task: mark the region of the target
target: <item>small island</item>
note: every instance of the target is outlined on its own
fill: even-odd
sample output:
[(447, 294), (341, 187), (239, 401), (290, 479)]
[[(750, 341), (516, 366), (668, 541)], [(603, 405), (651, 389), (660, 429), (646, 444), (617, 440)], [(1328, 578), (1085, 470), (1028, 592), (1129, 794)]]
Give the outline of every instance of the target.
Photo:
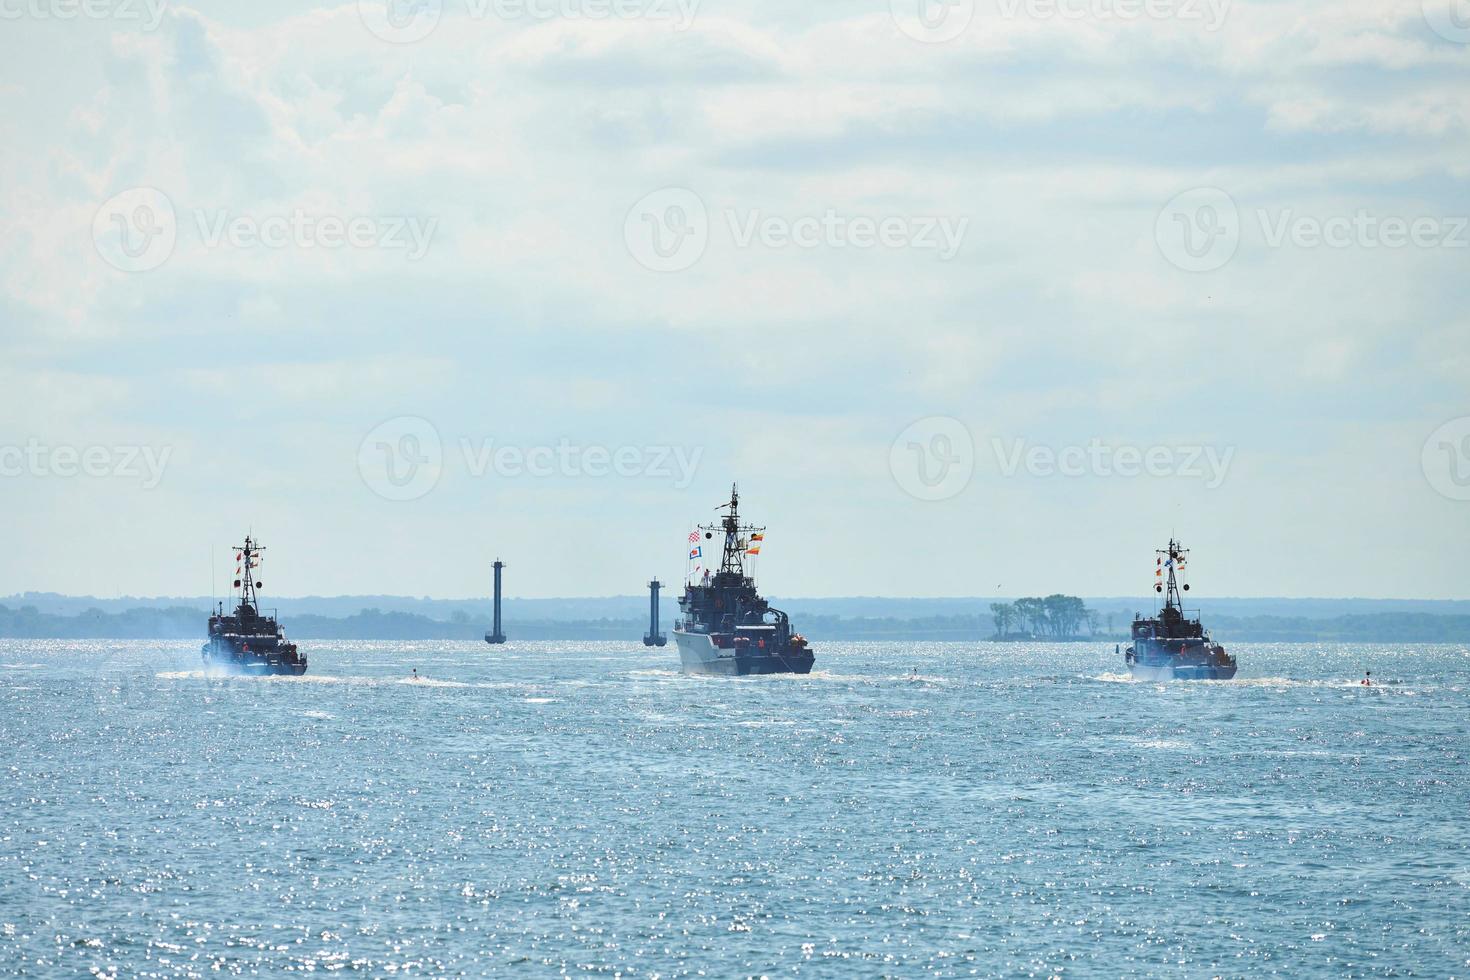
[(1045, 597), (1020, 598), (1010, 603), (992, 603), (990, 607), (995, 627), (994, 641), (1045, 641), (1060, 642), (1090, 640), (1097, 638), (1102, 617), (1096, 611), (1088, 609), (1082, 598), (1058, 594)]

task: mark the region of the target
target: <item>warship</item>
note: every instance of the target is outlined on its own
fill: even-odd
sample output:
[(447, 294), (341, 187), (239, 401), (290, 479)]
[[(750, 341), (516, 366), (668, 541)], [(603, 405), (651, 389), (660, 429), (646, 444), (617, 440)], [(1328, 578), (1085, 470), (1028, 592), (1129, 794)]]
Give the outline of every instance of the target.
[[(1229, 680), (1237, 673), (1237, 659), (1213, 641), (1196, 614), (1191, 618), (1183, 610), (1177, 573), (1184, 571), (1188, 554), (1172, 537), (1167, 550), (1157, 552), (1155, 592), (1165, 593), (1165, 604), (1156, 617), (1147, 619), (1137, 614), (1131, 628), (1132, 645), (1125, 651), (1125, 661), (1134, 678), (1144, 680)], [(1184, 583), (1183, 590), (1188, 591), (1190, 586)]]
[(716, 509), (727, 512), (718, 524), (702, 525), (690, 537), (690, 561), (703, 558), (704, 541), (713, 544), (716, 534), (723, 534), (721, 561), (717, 573), (694, 567), (692, 580), (687, 580), (679, 605), (682, 617), (674, 624), (674, 635), (684, 673), (736, 676), (785, 673), (810, 674), (815, 657), (803, 635), (793, 633), (787, 613), (772, 607), (759, 595), (753, 578), (745, 572), (745, 556), (758, 553), (765, 528), (741, 524), (738, 512), (738, 487), (732, 486), (730, 501)]
[(202, 656), (206, 667), (223, 667), (233, 672), (249, 674), (303, 675), (307, 668), (307, 658), (299, 653), (296, 645), (288, 641), (274, 614), (264, 616), (259, 610), (258, 593), (261, 583), (255, 579), (254, 570), (259, 564), (263, 549), (247, 534), (244, 545), (237, 547), (237, 577), (232, 585), (240, 591), (239, 603), (232, 614), (226, 615), (222, 602), (218, 605), (208, 624), (209, 638), (202, 648)]

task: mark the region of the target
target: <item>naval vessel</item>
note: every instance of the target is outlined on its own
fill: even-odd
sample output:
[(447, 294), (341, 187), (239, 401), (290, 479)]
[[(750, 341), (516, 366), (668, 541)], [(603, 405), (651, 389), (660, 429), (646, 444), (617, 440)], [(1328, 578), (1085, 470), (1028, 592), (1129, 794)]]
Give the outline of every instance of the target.
[(223, 668), (240, 674), (303, 675), (307, 668), (307, 659), (292, 642), (288, 641), (274, 613), (266, 615), (259, 610), (258, 593), (261, 584), (255, 577), (263, 549), (247, 534), (243, 546), (237, 547), (237, 567), (233, 587), (239, 590), (239, 602), (232, 613), (226, 614), (223, 603), (218, 605), (208, 624), (208, 639), (202, 647), (202, 657), (206, 667)]
[[(1165, 605), (1156, 616), (1149, 619), (1137, 614), (1131, 628), (1132, 643), (1125, 652), (1125, 661), (1134, 678), (1145, 680), (1224, 680), (1233, 678), (1237, 671), (1237, 660), (1209, 636), (1196, 613), (1192, 618), (1183, 610), (1178, 576), (1186, 569), (1188, 553), (1176, 540), (1171, 539), (1167, 550), (1159, 551), (1156, 563), (1155, 592), (1165, 594)], [(1184, 583), (1183, 590), (1188, 591), (1190, 586)]]
[[(759, 552), (765, 528), (740, 523), (738, 487), (732, 486), (730, 501), (716, 509), (726, 511), (718, 524), (702, 525), (690, 537), (691, 576), (679, 601), (681, 616), (672, 629), (684, 673), (738, 676), (785, 673), (810, 674), (815, 657), (804, 636), (793, 632), (788, 614), (769, 605), (759, 594), (753, 577), (746, 572), (746, 558)], [(704, 549), (720, 548), (718, 571), (704, 568)]]

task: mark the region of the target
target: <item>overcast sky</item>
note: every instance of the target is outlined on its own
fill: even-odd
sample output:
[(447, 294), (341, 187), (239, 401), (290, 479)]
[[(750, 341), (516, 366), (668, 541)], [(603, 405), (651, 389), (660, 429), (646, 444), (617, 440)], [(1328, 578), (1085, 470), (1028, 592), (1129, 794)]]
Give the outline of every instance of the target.
[(269, 594), (481, 595), (499, 554), (513, 595), (611, 595), (684, 574), (689, 532), (740, 481), (747, 515), (768, 526), (761, 583), (781, 595), (1139, 594), (1152, 583), (1153, 552), (1175, 532), (1192, 548), (1195, 594), (1470, 598), (1470, 9), (1432, 0), (1149, 0), (845, 0), (416, 0), (211, 2), (0, 0), (0, 543), (0, 593), (201, 594), (231, 571), (227, 548), (253, 527), (271, 548), (263, 573)]

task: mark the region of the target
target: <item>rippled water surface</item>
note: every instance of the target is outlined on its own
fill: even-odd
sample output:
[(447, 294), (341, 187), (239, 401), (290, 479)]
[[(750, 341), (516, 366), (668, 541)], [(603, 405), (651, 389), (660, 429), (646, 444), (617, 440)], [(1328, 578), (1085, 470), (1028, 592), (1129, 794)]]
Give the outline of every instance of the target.
[[(737, 680), (680, 677), (674, 651), (610, 644), (312, 643), (310, 673), (302, 679), (219, 679), (200, 673), (196, 644), (0, 641), (0, 974), (158, 976), (351, 970), (367, 975), (477, 975), (499, 969), (663, 975), (1126, 975), (1449, 976), (1470, 974), (1470, 648), (1243, 645), (1237, 682), (1129, 683), (1110, 645), (820, 644), (815, 676)], [(1390, 684), (1359, 687), (1364, 668)]]

